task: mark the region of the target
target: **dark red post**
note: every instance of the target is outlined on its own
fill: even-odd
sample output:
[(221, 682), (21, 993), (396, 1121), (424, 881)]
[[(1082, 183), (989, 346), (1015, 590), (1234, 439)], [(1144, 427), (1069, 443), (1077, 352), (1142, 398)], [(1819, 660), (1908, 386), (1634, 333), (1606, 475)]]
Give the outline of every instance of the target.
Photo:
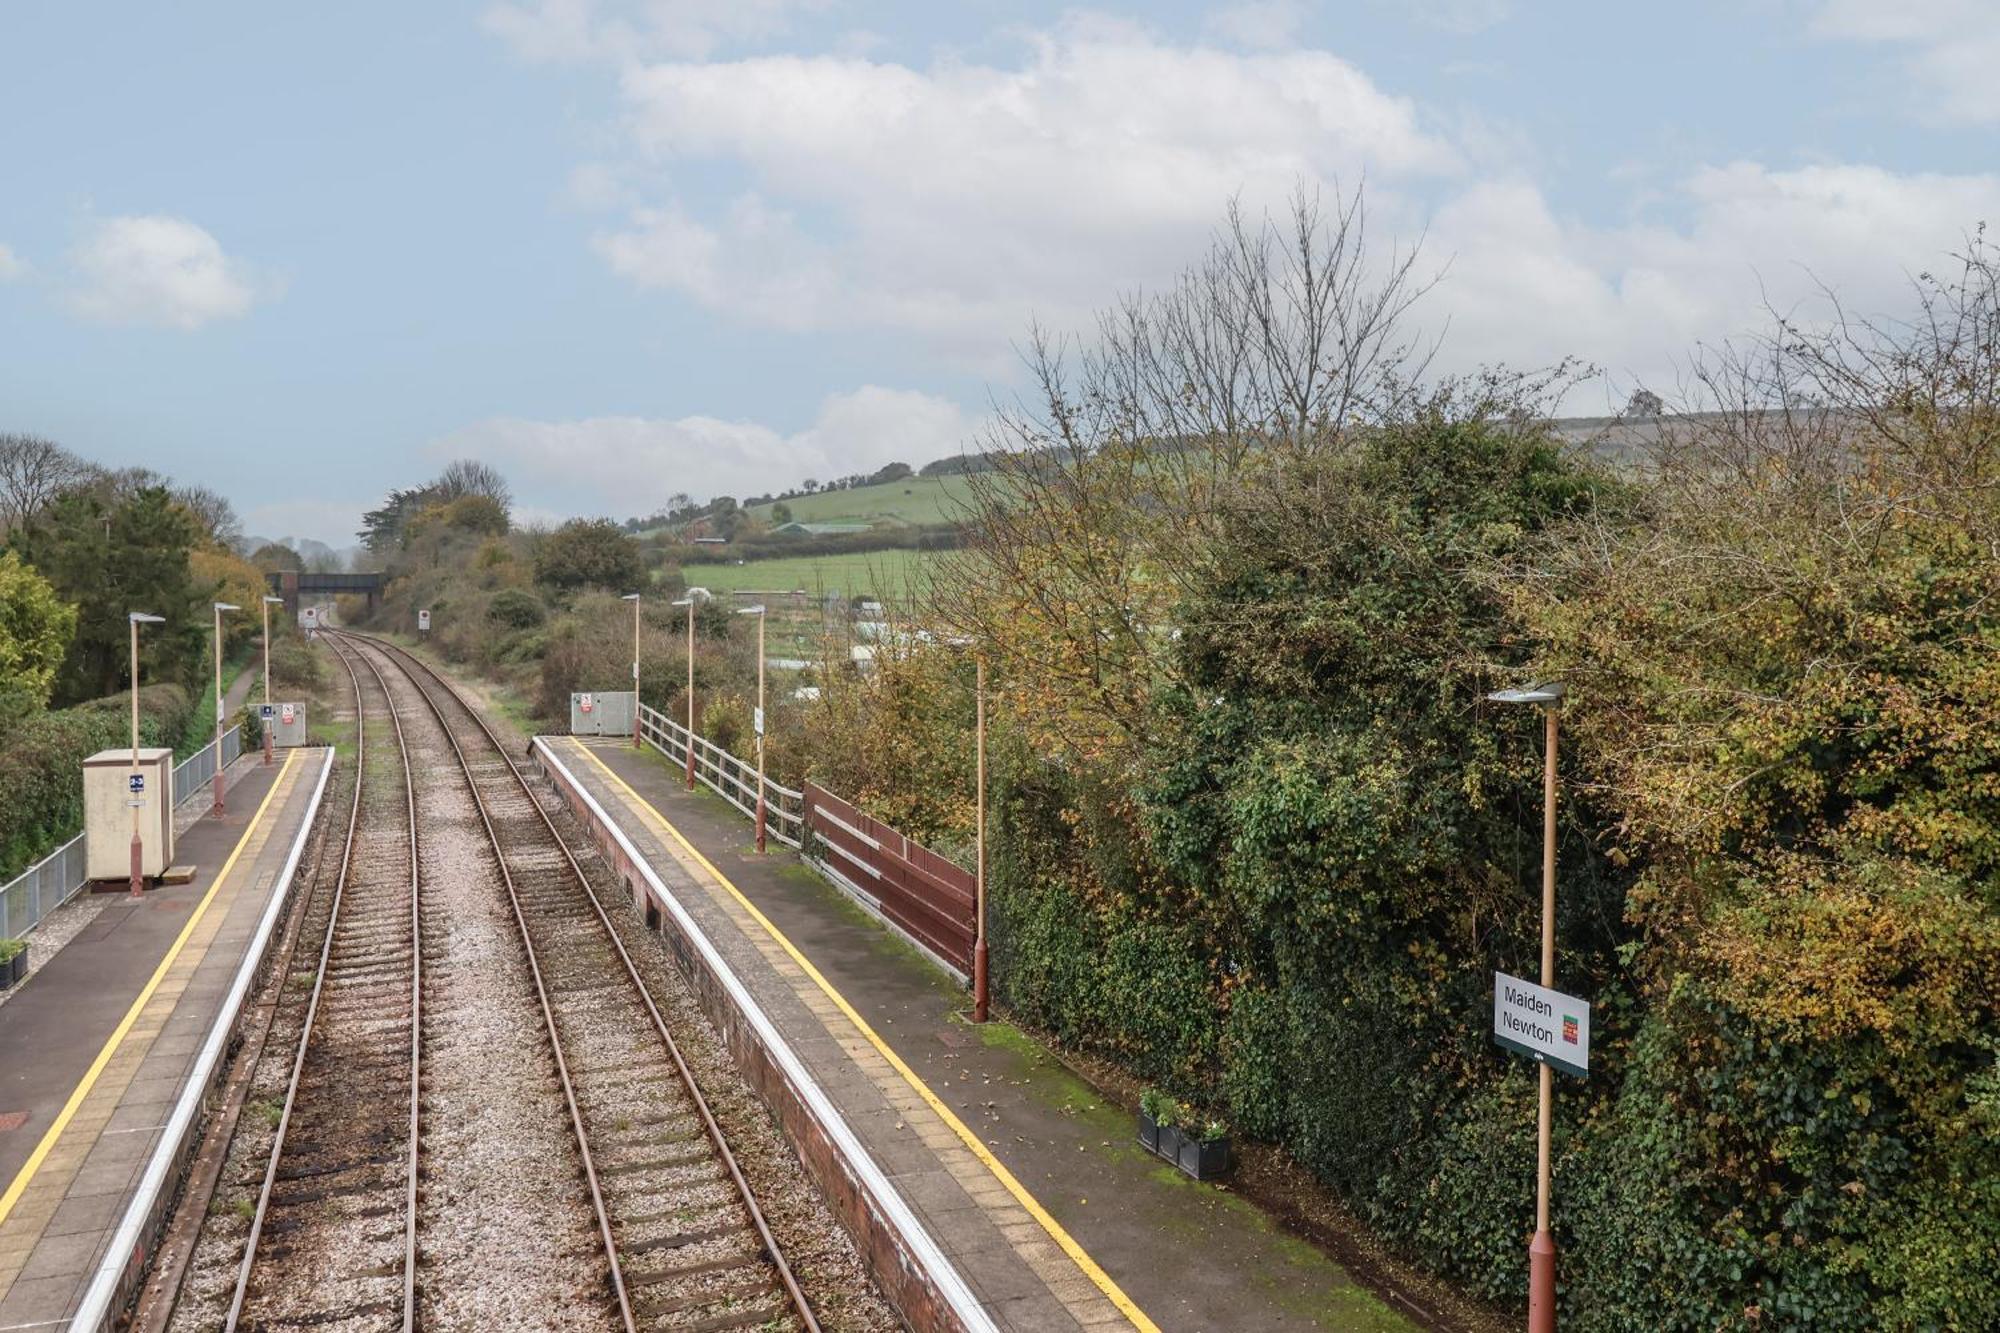
[(1529, 1333), (1556, 1333), (1556, 1249), (1549, 1231), (1541, 1230), (1535, 1233), (1530, 1248), (1530, 1278)]

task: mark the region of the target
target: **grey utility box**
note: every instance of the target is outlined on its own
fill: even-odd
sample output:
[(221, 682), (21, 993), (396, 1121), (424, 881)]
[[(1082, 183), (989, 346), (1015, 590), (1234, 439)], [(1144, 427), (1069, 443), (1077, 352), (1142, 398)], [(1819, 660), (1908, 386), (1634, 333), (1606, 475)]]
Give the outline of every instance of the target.
[(572, 693), (570, 709), (570, 734), (577, 735), (630, 736), (633, 731), (636, 694), (629, 691)]
[(173, 861), (174, 850), (173, 750), (162, 748), (140, 748), (136, 766), (130, 747), (103, 751), (86, 759), (83, 764), (86, 834), (86, 877), (93, 880), (126, 880), (130, 873), (130, 854), (135, 812), (141, 844), (141, 875), (147, 878), (159, 877)]
[(289, 748), (309, 744), (305, 705), (301, 703), (268, 703), (259, 706), (261, 725), (271, 729), (273, 748)]

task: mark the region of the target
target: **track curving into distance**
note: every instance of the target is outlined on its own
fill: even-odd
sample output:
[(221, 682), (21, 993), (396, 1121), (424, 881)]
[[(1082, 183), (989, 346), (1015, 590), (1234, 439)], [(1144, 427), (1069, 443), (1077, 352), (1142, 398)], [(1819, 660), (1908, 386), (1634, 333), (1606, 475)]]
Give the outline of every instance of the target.
[(820, 1326), (657, 1004), (573, 854), (525, 779), (476, 710), (442, 677), (405, 651), (372, 637), (340, 632), (328, 636), (378, 670), (386, 663), (422, 695), (448, 739), (483, 824), (506, 890), (555, 1061), (604, 1255), (611, 1296), (625, 1330), (794, 1329), (817, 1333)]

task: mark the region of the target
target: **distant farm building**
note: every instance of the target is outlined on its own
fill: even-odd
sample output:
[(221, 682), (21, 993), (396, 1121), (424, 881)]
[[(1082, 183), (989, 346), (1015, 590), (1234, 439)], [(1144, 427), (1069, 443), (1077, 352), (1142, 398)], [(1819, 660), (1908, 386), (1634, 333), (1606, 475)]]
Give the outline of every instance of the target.
[(771, 530), (774, 536), (833, 536), (863, 533), (871, 531), (871, 525), (866, 523), (811, 523), (793, 521), (775, 527)]

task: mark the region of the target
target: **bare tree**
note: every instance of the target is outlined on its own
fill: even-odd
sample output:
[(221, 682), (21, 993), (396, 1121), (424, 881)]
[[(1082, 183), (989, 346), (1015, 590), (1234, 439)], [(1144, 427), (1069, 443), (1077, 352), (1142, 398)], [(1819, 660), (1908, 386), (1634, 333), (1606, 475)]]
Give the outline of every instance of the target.
[(440, 501), (448, 501), (471, 495), (483, 496), (492, 499), (504, 510), (511, 509), (511, 489), (501, 473), (491, 465), (479, 460), (459, 459), (449, 463), (439, 475), (432, 488)]
[(0, 533), (26, 522), (59, 493), (91, 479), (97, 470), (53, 441), (27, 434), (0, 434)]
[(220, 546), (231, 548), (242, 535), (241, 525), (230, 501), (211, 488), (199, 485), (187, 485), (174, 488), (173, 500), (192, 515), (210, 541)]
[(969, 477), (965, 543), (939, 587), (938, 619), (985, 642), (1017, 644), (1027, 660), (1012, 663), (1016, 677), (1060, 685), (1060, 697), (1092, 701), (1065, 734), (1109, 741), (1141, 735), (1149, 690), (1163, 664), (1170, 605), (1210, 580), (1224, 504), (1264, 469), (1341, 448), (1352, 433), (1411, 410), (1433, 349), (1411, 337), (1404, 316), (1435, 280), (1419, 272), (1417, 248), (1370, 249), (1362, 193), (1358, 190), (1325, 207), (1317, 196), (1301, 190), (1284, 217), (1251, 221), (1233, 204), (1205, 259), (1162, 294), (1129, 296), (1101, 318), (1094, 341), (1074, 343), (1033, 328), (1024, 356), (1033, 385), (1031, 401), (998, 409), (983, 451), (993, 466)]

